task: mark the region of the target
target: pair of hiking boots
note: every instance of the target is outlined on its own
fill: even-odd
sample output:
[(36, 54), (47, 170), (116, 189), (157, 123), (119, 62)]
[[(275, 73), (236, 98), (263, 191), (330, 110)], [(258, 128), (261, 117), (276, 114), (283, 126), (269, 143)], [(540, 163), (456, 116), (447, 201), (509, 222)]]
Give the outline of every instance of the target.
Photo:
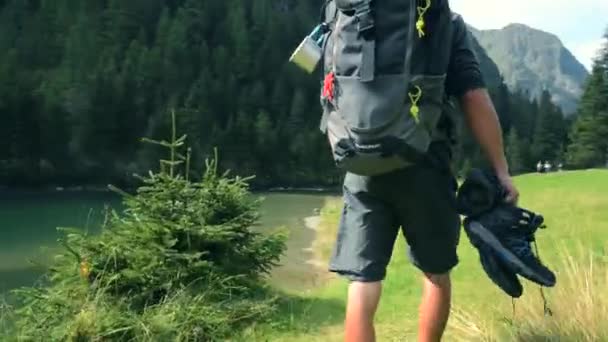
[(539, 228), (544, 228), (544, 219), (541, 215), (505, 202), (506, 192), (496, 177), (493, 173), (477, 169), (473, 169), (468, 175), (465, 181), (459, 189), (457, 202), (460, 213), (465, 216), (464, 229), (473, 246), (477, 248), (483, 269), (492, 281), (507, 294), (514, 298), (519, 298), (523, 293), (523, 288), (518, 275), (545, 287), (553, 287), (556, 282), (555, 274), (543, 264), (537, 255), (533, 252), (532, 245), (535, 241), (535, 234)]

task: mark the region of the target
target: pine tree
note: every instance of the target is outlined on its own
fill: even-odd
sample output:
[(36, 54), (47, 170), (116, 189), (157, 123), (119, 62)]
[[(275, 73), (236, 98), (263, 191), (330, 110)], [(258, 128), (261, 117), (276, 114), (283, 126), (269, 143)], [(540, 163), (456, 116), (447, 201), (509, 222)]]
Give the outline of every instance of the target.
[(255, 153), (257, 165), (255, 169), (259, 170), (258, 176), (265, 184), (271, 184), (274, 173), (273, 163), (275, 159), (275, 149), (279, 148), (275, 129), (268, 113), (262, 110), (258, 113), (254, 127), (254, 134), (256, 141), (254, 155)]
[(306, 97), (304, 93), (301, 89), (297, 89), (292, 99), (291, 106), (287, 123), (289, 132), (296, 133), (302, 130), (306, 112)]
[(522, 145), (518, 134), (516, 129), (512, 128), (509, 133), (506, 142), (506, 154), (511, 173), (515, 175), (522, 173), (526, 168), (524, 162), (524, 158), (522, 151)]
[(232, 53), (231, 66), (234, 70), (235, 74), (240, 81), (243, 81), (248, 78), (251, 52), (250, 42), (248, 30), (248, 21), (246, 16), (244, 3), (240, 0), (233, 0), (229, 6), (230, 10), (227, 19), (227, 26), (230, 39), (229, 41)]
[(511, 106), (510, 99), (510, 94), (507, 86), (503, 81), (498, 88), (494, 91), (493, 102), (497, 112), (499, 116), (499, 119), (502, 129), (506, 132), (510, 131), (514, 120), (513, 113), (510, 107)]
[(11, 313), (11, 324), (0, 332), (0, 340), (16, 340), (28, 335), (28, 339), (57, 341), (94, 340), (128, 341), (156, 339), (170, 341), (217, 341), (235, 337), (249, 325), (268, 319), (277, 306), (276, 296), (265, 285), (268, 274), (278, 263), (285, 250), (286, 235), (280, 232), (261, 233), (255, 228), (259, 222), (259, 202), (248, 192), (249, 180), (220, 173), (217, 156), (206, 161), (203, 176), (193, 179), (190, 150), (184, 146), (187, 136), (177, 136), (175, 120), (173, 115), (170, 138), (162, 141), (143, 139), (148, 143), (166, 148), (167, 156), (160, 161), (160, 169), (139, 178), (140, 183), (135, 194), (129, 194), (115, 187), (109, 187), (121, 196), (126, 210), (119, 213), (113, 210), (108, 212), (100, 234), (89, 235), (82, 229), (61, 229), (61, 248), (57, 250), (44, 285), (18, 289), (16, 293), (17, 310), (3, 306), (3, 316)]
[(570, 134), (570, 144), (567, 148), (566, 158), (569, 166), (573, 168), (587, 168), (607, 165), (608, 159), (608, 142), (606, 138), (608, 135), (608, 31), (605, 36), (607, 40), (594, 63), (592, 73), (587, 83), (580, 105), (578, 119), (574, 124)]
[(601, 150), (597, 142), (598, 138), (597, 133), (597, 121), (595, 117), (591, 116), (581, 116), (576, 122), (571, 132), (572, 138), (571, 137), (572, 142), (568, 147), (566, 158), (568, 166), (574, 168), (589, 168), (601, 165), (601, 161), (604, 156), (604, 151)]
[(552, 104), (551, 96), (546, 90), (542, 94), (539, 106), (539, 115), (537, 119), (536, 128), (533, 140), (532, 155), (534, 159), (551, 161), (555, 161), (560, 153), (560, 149), (565, 139), (565, 127), (563, 115), (556, 105)]

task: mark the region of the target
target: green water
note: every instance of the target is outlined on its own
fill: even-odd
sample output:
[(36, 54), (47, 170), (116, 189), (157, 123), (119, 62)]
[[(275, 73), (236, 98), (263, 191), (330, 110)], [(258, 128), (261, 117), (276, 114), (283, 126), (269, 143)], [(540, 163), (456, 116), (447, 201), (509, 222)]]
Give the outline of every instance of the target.
[[(61, 237), (56, 227), (71, 227), (86, 228), (92, 233), (97, 232), (102, 221), (105, 206), (120, 209), (120, 200), (115, 194), (100, 192), (64, 192), (22, 192), (0, 193), (0, 293), (21, 286), (33, 285), (45, 269), (35, 264), (49, 262), (49, 257), (53, 255), (53, 249), (57, 248), (57, 239)], [(269, 193), (255, 195), (264, 198), (261, 209), (262, 217), (259, 229), (266, 230), (282, 227), (288, 228), (290, 232), (287, 252), (283, 258), (281, 266), (276, 269), (271, 279), (274, 284), (285, 288), (304, 287), (311, 281), (310, 268), (306, 261), (312, 257), (308, 249), (315, 233), (304, 226), (304, 218), (314, 215), (315, 210), (323, 205), (324, 195), (315, 193)]]

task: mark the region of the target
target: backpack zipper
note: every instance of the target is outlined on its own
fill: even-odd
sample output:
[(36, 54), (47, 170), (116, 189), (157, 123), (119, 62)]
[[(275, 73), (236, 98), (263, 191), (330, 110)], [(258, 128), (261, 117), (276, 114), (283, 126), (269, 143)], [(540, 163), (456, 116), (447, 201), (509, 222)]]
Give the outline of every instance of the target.
[(411, 77), (411, 58), (413, 47), (413, 37), (414, 29), (417, 29), (416, 20), (417, 4), (417, 0), (413, 0), (413, 5), (411, 5), (409, 14), (410, 14), (408, 29), (408, 40), (406, 44), (406, 49), (404, 65), (404, 72), (405, 78), (407, 82), (408, 95), (410, 99), (410, 113), (417, 125), (420, 119), (419, 116), (419, 111), (418, 102), (422, 96), (422, 89), (416, 85), (418, 92), (414, 94), (410, 93), (409, 90), (411, 83), (410, 79)]

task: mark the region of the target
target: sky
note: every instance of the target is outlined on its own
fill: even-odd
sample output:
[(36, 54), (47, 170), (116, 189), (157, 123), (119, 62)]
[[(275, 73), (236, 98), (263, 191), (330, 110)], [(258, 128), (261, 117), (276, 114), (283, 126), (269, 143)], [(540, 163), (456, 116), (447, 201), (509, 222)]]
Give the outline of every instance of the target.
[(608, 0), (450, 0), (450, 5), (453, 11), (460, 14), (467, 23), (478, 29), (499, 29), (511, 23), (519, 23), (557, 35), (564, 44), (589, 71), (593, 60), (603, 41), (602, 37), (608, 27)]

